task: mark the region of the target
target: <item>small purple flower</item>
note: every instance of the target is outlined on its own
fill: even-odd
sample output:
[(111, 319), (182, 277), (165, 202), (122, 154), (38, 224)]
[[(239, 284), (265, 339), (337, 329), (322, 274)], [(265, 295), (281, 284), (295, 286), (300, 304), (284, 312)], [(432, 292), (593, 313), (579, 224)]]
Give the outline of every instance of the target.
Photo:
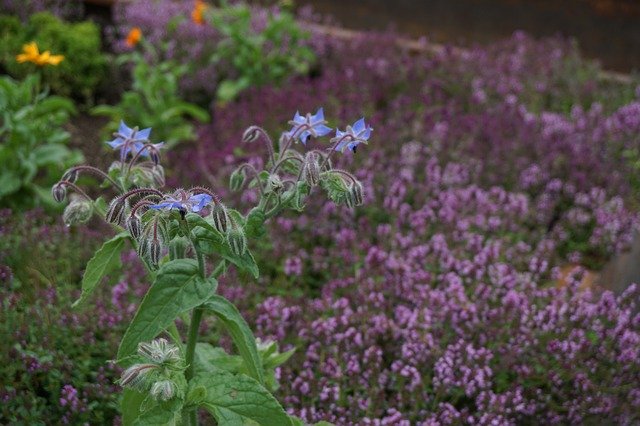
[(162, 202), (150, 206), (151, 209), (164, 210), (178, 209), (183, 215), (189, 212), (197, 213), (202, 211), (205, 207), (211, 203), (213, 199), (211, 195), (202, 193), (194, 195), (187, 191), (181, 190), (177, 190), (174, 194), (165, 196)]
[[(288, 132), (289, 136), (297, 135), (301, 142), (306, 145), (307, 142), (311, 136), (316, 138), (324, 136), (330, 133), (332, 129), (325, 125), (327, 122), (324, 118), (323, 108), (319, 108), (314, 116), (309, 113), (302, 117), (297, 111), (294, 117), (289, 123), (293, 125), (292, 129)], [(300, 131), (304, 126), (304, 130)]]
[(107, 142), (113, 149), (120, 149), (120, 160), (123, 162), (131, 151), (134, 155), (139, 154), (140, 156), (149, 157), (152, 151), (156, 152), (163, 147), (164, 143), (153, 144), (149, 147), (150, 142), (148, 138), (151, 132), (151, 128), (140, 130), (136, 128), (130, 128), (121, 120), (118, 131), (114, 133), (115, 139)]
[(335, 148), (336, 151), (343, 152), (348, 149), (355, 153), (357, 146), (361, 143), (367, 144), (373, 128), (365, 124), (364, 118), (362, 118), (353, 124), (353, 126), (347, 126), (346, 130), (343, 132), (336, 128), (336, 137), (332, 139), (332, 142), (338, 142)]

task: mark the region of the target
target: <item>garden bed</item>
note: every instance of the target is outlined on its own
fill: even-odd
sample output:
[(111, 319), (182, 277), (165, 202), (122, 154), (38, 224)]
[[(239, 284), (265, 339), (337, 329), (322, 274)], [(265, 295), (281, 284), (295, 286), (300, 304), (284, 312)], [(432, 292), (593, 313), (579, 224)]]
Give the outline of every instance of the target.
[[(102, 59), (132, 80), (118, 102), (96, 108), (75, 102), (82, 112), (69, 122), (64, 114), (34, 130), (63, 142), (128, 189), (159, 188), (164, 204), (143, 197), (126, 205), (110, 179), (92, 180), (49, 162), (18, 191), (0, 199), (0, 288), (6, 338), (2, 350), (0, 422), (91, 424), (132, 423), (132, 417), (170, 414), (187, 424), (196, 421), (190, 407), (201, 405), (199, 422), (226, 424), (211, 377), (224, 377), (236, 392), (248, 385), (265, 399), (259, 408), (233, 411), (236, 420), (278, 425), (280, 420), (312, 424), (326, 420), (337, 425), (525, 424), (636, 423), (640, 415), (640, 323), (637, 288), (623, 271), (634, 269), (639, 224), (640, 96), (636, 79), (608, 74), (582, 57), (571, 42), (560, 38), (535, 39), (521, 32), (488, 46), (459, 49), (403, 40), (393, 33), (357, 33), (321, 25), (323, 18), (302, 10), (295, 20), (276, 8), (242, 7), (229, 16), (207, 5), (149, 0), (120, 6), (114, 16), (113, 55)], [(204, 295), (193, 292), (209, 314), (200, 324), (186, 307), (136, 341), (124, 330), (133, 328), (158, 288), (174, 285), (166, 276), (197, 272), (175, 285), (209, 289)], [(194, 335), (213, 362), (168, 351), (163, 365), (144, 344), (161, 337), (187, 349)], [(55, 89), (63, 68), (19, 68), (7, 62), (15, 88), (37, 71)], [(161, 373), (165, 388), (131, 378), (146, 355), (146, 365), (172, 367)], [(331, 151), (325, 125), (352, 136), (343, 152)], [(102, 250), (115, 252), (98, 275), (92, 253), (111, 237)], [(261, 38), (246, 35), (286, 33), (286, 43), (250, 44)], [(136, 146), (131, 132), (150, 127), (152, 145)], [(203, 267), (202, 253), (227, 260), (221, 268)], [(279, 168), (275, 156), (294, 150), (302, 154)], [(54, 184), (53, 197), (64, 202), (66, 227), (48, 190)], [(243, 30), (228, 25), (232, 16), (247, 16)], [(98, 276), (93, 294), (86, 287), (87, 271)], [(88, 215), (75, 183), (92, 199)], [(133, 391), (151, 401), (131, 408)], [(139, 342), (144, 347), (136, 361), (127, 358)], [(227, 301), (234, 303), (250, 327), (238, 320)], [(185, 307), (187, 298), (174, 297), (167, 305)], [(136, 150), (142, 157), (147, 148), (148, 161), (133, 164)], [(270, 151), (262, 132), (271, 135), (275, 154)], [(137, 206), (155, 206), (137, 217)], [(285, 19), (268, 31), (274, 16)], [(189, 364), (209, 374), (189, 372)], [(189, 392), (179, 387), (191, 379)]]

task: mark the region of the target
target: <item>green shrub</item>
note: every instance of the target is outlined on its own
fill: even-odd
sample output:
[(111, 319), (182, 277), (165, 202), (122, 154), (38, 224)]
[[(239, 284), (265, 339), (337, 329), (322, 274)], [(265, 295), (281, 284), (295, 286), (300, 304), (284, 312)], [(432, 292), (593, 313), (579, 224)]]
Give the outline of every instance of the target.
[(153, 139), (164, 142), (170, 148), (180, 142), (196, 140), (197, 136), (194, 127), (193, 120), (206, 123), (210, 118), (207, 111), (194, 104), (184, 101), (179, 94), (178, 81), (183, 77), (187, 70), (187, 66), (170, 61), (161, 62), (153, 65), (148, 63), (142, 55), (135, 53), (121, 57), (122, 62), (131, 59), (134, 65), (132, 75), (133, 81), (131, 90), (124, 93), (119, 104), (115, 105), (101, 105), (93, 108), (92, 113), (110, 117), (111, 121), (106, 128), (108, 135), (104, 136), (109, 139), (112, 132), (116, 131), (121, 120), (137, 123), (141, 128), (153, 127)]
[(24, 26), (16, 17), (0, 15), (0, 64), (10, 75), (21, 79), (33, 72), (36, 66), (29, 63), (18, 63), (15, 56), (21, 52), (23, 45), (33, 41), (37, 43), (41, 51), (49, 50), (54, 54), (64, 55), (65, 59), (59, 65), (40, 68), (44, 81), (57, 95), (72, 96), (86, 100), (91, 98), (99, 84), (104, 80), (107, 68), (105, 55), (101, 53), (100, 29), (93, 22), (67, 23), (47, 12), (33, 14)]
[(69, 134), (61, 127), (68, 121), (70, 115), (76, 110), (70, 100), (57, 96), (51, 96), (39, 90), (39, 76), (31, 75), (20, 83), (7, 76), (0, 78), (0, 165), (0, 205), (17, 206), (25, 206), (51, 202), (50, 187), (62, 170), (83, 160), (82, 155), (67, 148), (65, 144), (69, 139)]

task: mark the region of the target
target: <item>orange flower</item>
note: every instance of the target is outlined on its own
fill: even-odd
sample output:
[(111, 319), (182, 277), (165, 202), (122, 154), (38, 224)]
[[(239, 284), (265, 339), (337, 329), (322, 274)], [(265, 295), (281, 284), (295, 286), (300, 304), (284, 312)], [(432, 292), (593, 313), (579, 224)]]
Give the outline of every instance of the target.
[(142, 33), (139, 27), (133, 27), (129, 32), (127, 35), (125, 42), (128, 47), (134, 47), (140, 40), (142, 36)]
[(32, 41), (31, 43), (23, 45), (23, 53), (17, 55), (16, 59), (18, 63), (31, 62), (39, 66), (50, 65), (56, 66), (64, 59), (64, 55), (52, 55), (50, 51), (46, 51), (41, 54), (36, 43)]
[(204, 22), (203, 13), (208, 7), (208, 5), (202, 0), (195, 0), (195, 4), (191, 14), (192, 20), (195, 24), (202, 25)]

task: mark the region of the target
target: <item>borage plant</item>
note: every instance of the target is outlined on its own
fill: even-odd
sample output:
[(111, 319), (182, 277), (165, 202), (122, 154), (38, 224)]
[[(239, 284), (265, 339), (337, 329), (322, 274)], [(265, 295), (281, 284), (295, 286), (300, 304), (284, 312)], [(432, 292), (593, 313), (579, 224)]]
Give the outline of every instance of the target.
[[(54, 198), (61, 203), (69, 194), (70, 202), (63, 215), (67, 224), (87, 221), (95, 211), (101, 213), (121, 232), (102, 246), (88, 264), (83, 279), (80, 303), (86, 301), (94, 288), (105, 274), (117, 268), (119, 256), (126, 240), (130, 241), (147, 267), (152, 284), (120, 343), (117, 361), (124, 369), (120, 383), (125, 388), (121, 406), (124, 424), (197, 424), (198, 409), (205, 408), (221, 424), (244, 424), (248, 421), (277, 426), (303, 424), (298, 418), (289, 417), (271, 393), (277, 386), (273, 370), (291, 357), (292, 351), (279, 353), (276, 342), (257, 342), (251, 330), (234, 305), (216, 293), (217, 279), (232, 265), (258, 278), (258, 268), (248, 248), (250, 239), (266, 238), (264, 222), (286, 209), (303, 210), (307, 198), (317, 186), (323, 188), (334, 202), (352, 207), (363, 203), (362, 184), (349, 172), (332, 168), (331, 159), (335, 152), (356, 151), (357, 146), (368, 141), (372, 130), (362, 119), (336, 134), (327, 148), (307, 150), (304, 155), (293, 148), (298, 141), (305, 145), (312, 139), (328, 135), (331, 131), (320, 108), (316, 114), (303, 116), (297, 113), (291, 122), (292, 128), (281, 135), (277, 147), (262, 128), (253, 125), (244, 132), (243, 139), (247, 143), (261, 141), (266, 145), (268, 156), (265, 168), (259, 171), (248, 162), (235, 170), (229, 179), (233, 190), (255, 186), (260, 194), (258, 203), (246, 216), (226, 206), (212, 190), (199, 186), (162, 192), (164, 174), (159, 162), (162, 145), (149, 142), (150, 129), (129, 128), (123, 122), (109, 145), (121, 154), (107, 172), (88, 166), (70, 168), (52, 190)], [(198, 342), (200, 323), (205, 315), (215, 315), (218, 325), (228, 332), (239, 354), (235, 356), (211, 345)], [(118, 193), (108, 206), (100, 198), (94, 200), (76, 184), (80, 173), (92, 173)], [(175, 322), (191, 313), (186, 337), (181, 334)]]

